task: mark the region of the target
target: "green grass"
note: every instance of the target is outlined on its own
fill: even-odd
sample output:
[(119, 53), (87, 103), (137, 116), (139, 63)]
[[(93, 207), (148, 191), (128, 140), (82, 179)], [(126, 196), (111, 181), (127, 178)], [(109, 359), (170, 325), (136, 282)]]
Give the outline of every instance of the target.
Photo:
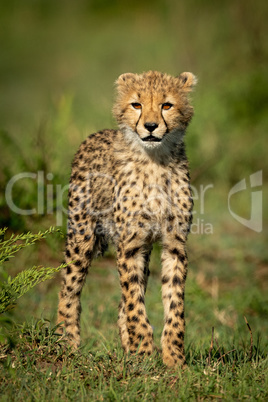
[(4, 375), (1, 386), (5, 389), (3, 400), (12, 400), (16, 389), (16, 400), (33, 400), (44, 401), (49, 399), (58, 400), (124, 400), (128, 401), (141, 400), (194, 400), (213, 399), (236, 400), (240, 399), (257, 400), (264, 400), (267, 395), (267, 384), (265, 378), (265, 365), (267, 371), (267, 365), (259, 349), (255, 350), (252, 360), (248, 362), (248, 350), (242, 347), (225, 355), (221, 351), (222, 359), (216, 347), (211, 353), (210, 364), (207, 359), (208, 351), (195, 348), (187, 351), (188, 368), (184, 372), (174, 369), (167, 369), (156, 354), (141, 361), (138, 357), (124, 357), (117, 342), (102, 341), (102, 350), (93, 349), (90, 353), (85, 348), (74, 354), (55, 336), (54, 331), (43, 322), (39, 322), (35, 325), (16, 329), (24, 338), (17, 346), (17, 350), (12, 352), (8, 350), (3, 351), (1, 358), (6, 357), (3, 367)]
[[(83, 329), (84, 342), (81, 350), (73, 354), (62, 339), (55, 334), (55, 327), (45, 320), (41, 320), (27, 324), (16, 325), (8, 332), (10, 337), (16, 340), (16, 347), (1, 346), (1, 388), (2, 400), (12, 400), (15, 391), (17, 400), (33, 400), (44, 401), (48, 399), (59, 400), (170, 400), (222, 399), (227, 400), (247, 399), (252, 400), (265, 400), (267, 396), (267, 345), (262, 337), (253, 332), (254, 343), (251, 357), (250, 334), (245, 323), (239, 332), (239, 337), (235, 338), (236, 331), (221, 325), (215, 327), (214, 348), (210, 349), (211, 328), (209, 328), (210, 321), (206, 320), (207, 337), (191, 336), (194, 340), (190, 343), (186, 336), (186, 356), (188, 367), (183, 373), (177, 369), (167, 369), (163, 364), (157, 351), (153, 356), (141, 360), (135, 356), (124, 356), (112, 321), (115, 317), (114, 302), (115, 295), (113, 289), (109, 297), (110, 302), (96, 303), (99, 292), (95, 291), (90, 297), (88, 293), (83, 302), (89, 303), (89, 308), (84, 310)], [(193, 327), (189, 321), (187, 333), (198, 331), (197, 323)], [(153, 315), (156, 326), (161, 324), (161, 318)], [(204, 297), (198, 298), (197, 303), (204, 303)], [(155, 331), (157, 336), (160, 329)], [(157, 281), (153, 279), (153, 286)]]
[(16, 400), (33, 400), (44, 401), (48, 399), (59, 400), (165, 400), (214, 399), (235, 400), (239, 399), (258, 400), (265, 400), (267, 396), (267, 357), (264, 353), (261, 343), (255, 344), (252, 358), (249, 360), (250, 349), (248, 341), (246, 345), (228, 343), (224, 345), (215, 346), (210, 353), (208, 346), (188, 346), (186, 353), (188, 368), (183, 372), (177, 369), (168, 369), (163, 365), (160, 356), (156, 353), (149, 358), (140, 359), (135, 356), (124, 356), (118, 342), (103, 338), (98, 334), (93, 334), (90, 344), (96, 343), (100, 347), (92, 346), (89, 351), (87, 345), (74, 354), (66, 348), (66, 344), (55, 335), (55, 330), (42, 320), (32, 325), (17, 327), (13, 330), (13, 336), (20, 338), (15, 349), (1, 348), (1, 386), (2, 400), (12, 400), (16, 391)]
[[(183, 373), (178, 369), (166, 369), (158, 352), (149, 358), (141, 359), (135, 356), (124, 356), (120, 345), (116, 322), (120, 291), (113, 252), (95, 261), (89, 273), (82, 295), (82, 346), (78, 352), (72, 353), (63, 339), (56, 334), (55, 319), (59, 280), (44, 282), (21, 298), (16, 308), (4, 316), (10, 322), (4, 326), (7, 342), (2, 344), (0, 350), (0, 375), (2, 379), (0, 385), (1, 400), (13, 400), (15, 391), (17, 400), (126, 400), (240, 400), (266, 400), (268, 396), (267, 379), (268, 370), (267, 315), (267, 296), (254, 282), (247, 269), (242, 272), (237, 264), (241, 257), (234, 259), (232, 268), (237, 267), (239, 274), (233, 269), (227, 276), (224, 268), (229, 262), (229, 256), (221, 257), (216, 272), (211, 273), (212, 254), (206, 250), (200, 262), (197, 245), (191, 237), (189, 250), (191, 262), (186, 288), (186, 358), (188, 367)], [(154, 250), (151, 263), (151, 273), (146, 298), (146, 304), (150, 320), (154, 328), (155, 343), (159, 348), (163, 321), (160, 279), (160, 251), (158, 245)], [(246, 316), (251, 328), (250, 332), (243, 317)], [(213, 345), (211, 349), (212, 327), (214, 328)], [(38, 247), (33, 253), (38, 259)], [(23, 262), (24, 256), (25, 250), (20, 257)], [(43, 251), (50, 249), (48, 244)], [(251, 346), (251, 333), (254, 338)]]
[[(1, 339), (7, 339), (0, 346), (0, 400), (160, 400), (267, 400), (268, 263), (267, 240), (267, 210), (263, 201), (263, 231), (259, 233), (249, 230), (234, 219), (228, 210), (228, 195), (231, 188), (245, 177), (249, 189), (232, 198), (231, 206), (234, 212), (249, 219), (251, 195), (248, 176), (261, 169), (263, 173), (262, 193), (264, 202), (268, 195), (267, 120), (267, 100), (268, 86), (266, 63), (268, 51), (266, 14), (268, 2), (264, 0), (241, 2), (230, 0), (215, 3), (210, 0), (128, 2), (121, 0), (81, 0), (74, 2), (12, 0), (0, 4), (0, 91), (3, 95), (0, 102), (0, 225), (17, 234), (32, 231), (36, 233), (56, 224), (67, 199), (67, 191), (60, 197), (58, 191), (68, 184), (72, 157), (80, 142), (89, 134), (99, 129), (116, 127), (111, 112), (113, 100), (113, 83), (122, 72), (139, 72), (154, 69), (173, 74), (190, 70), (198, 76), (199, 82), (193, 97), (195, 115), (187, 133), (186, 140), (193, 184), (197, 190), (194, 224), (199, 222), (199, 230), (189, 238), (188, 253), (190, 261), (186, 290), (186, 348), (188, 368), (185, 372), (167, 369), (158, 354), (141, 361), (135, 357), (124, 356), (120, 346), (116, 323), (120, 291), (113, 250), (102, 259), (95, 260), (82, 293), (82, 349), (73, 355), (55, 333), (56, 315), (60, 277), (43, 282), (19, 299), (15, 308), (1, 316)], [(21, 172), (42, 173), (44, 189), (44, 210), (39, 214), (23, 216), (13, 212), (7, 205), (5, 191), (10, 179)], [(58, 267), (62, 263), (64, 246), (62, 238), (48, 237), (44, 242), (21, 250), (17, 257), (4, 262), (5, 271), (12, 277), (32, 266)], [(155, 246), (151, 262), (151, 271), (146, 300), (147, 313), (154, 328), (155, 343), (159, 348), (163, 321), (160, 279), (160, 247)], [(36, 208), (39, 197), (37, 180), (28, 178), (15, 183), (12, 193), (14, 204), (23, 209)], [(201, 201), (201, 188), (212, 184)], [(253, 337), (252, 350), (250, 333), (243, 316), (249, 321)], [(66, 215), (62, 214), (61, 228), (66, 231)], [(204, 230), (207, 224), (212, 225), (212, 233), (207, 235)], [(212, 328), (214, 328), (213, 348), (210, 352)]]

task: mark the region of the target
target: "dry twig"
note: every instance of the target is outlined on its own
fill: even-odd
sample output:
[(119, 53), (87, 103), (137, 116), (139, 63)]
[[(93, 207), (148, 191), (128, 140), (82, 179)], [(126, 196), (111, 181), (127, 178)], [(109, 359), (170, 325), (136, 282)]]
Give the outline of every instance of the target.
[[(235, 349), (233, 349), (229, 351), (220, 356), (220, 358), (218, 358), (218, 362), (219, 360), (223, 361), (223, 357), (224, 357), (229, 354), (237, 350)], [(235, 361), (234, 363), (233, 361), (233, 364), (232, 369), (233, 369)]]
[(215, 341), (217, 345), (220, 356), (220, 359), (217, 360), (221, 360), (222, 364), (224, 365), (223, 355), (222, 355), (219, 344), (218, 343), (217, 338), (215, 338)]
[(250, 333), (251, 342), (250, 345), (250, 349), (249, 360), (253, 359), (252, 358), (253, 352), (253, 337), (251, 328), (248, 322), (246, 317), (244, 316), (245, 321)]

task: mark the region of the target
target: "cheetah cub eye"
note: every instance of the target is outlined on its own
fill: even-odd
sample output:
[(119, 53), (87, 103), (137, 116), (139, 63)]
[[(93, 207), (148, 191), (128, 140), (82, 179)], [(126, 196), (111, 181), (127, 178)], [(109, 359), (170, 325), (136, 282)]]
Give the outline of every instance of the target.
[(168, 110), (172, 108), (173, 106), (174, 105), (169, 102), (167, 102), (162, 104), (162, 109), (164, 110)]
[(142, 105), (141, 104), (137, 102), (135, 102), (131, 103), (131, 104), (134, 109), (141, 109), (142, 107)]

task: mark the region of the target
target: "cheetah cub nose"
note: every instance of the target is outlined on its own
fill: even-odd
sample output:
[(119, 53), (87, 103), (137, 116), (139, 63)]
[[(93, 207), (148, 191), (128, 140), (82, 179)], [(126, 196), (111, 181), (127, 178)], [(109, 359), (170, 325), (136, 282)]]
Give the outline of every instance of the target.
[(144, 126), (149, 132), (153, 132), (158, 126), (158, 124), (153, 122), (148, 122), (144, 124)]

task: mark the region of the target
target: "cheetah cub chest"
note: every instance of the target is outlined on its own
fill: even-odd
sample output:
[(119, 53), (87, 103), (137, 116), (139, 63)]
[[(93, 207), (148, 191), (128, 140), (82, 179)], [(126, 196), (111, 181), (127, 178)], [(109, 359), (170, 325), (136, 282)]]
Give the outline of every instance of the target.
[(185, 246), (191, 222), (192, 202), (187, 159), (185, 154), (184, 139), (185, 131), (193, 115), (193, 109), (189, 102), (188, 95), (197, 81), (192, 73), (183, 73), (176, 78), (153, 70), (139, 75), (128, 73), (120, 76), (116, 82), (118, 95), (113, 111), (118, 123), (119, 130), (104, 130), (88, 137), (81, 145), (73, 161), (69, 192), (68, 229), (66, 248), (66, 262), (70, 263), (63, 275), (62, 287), (59, 298), (58, 320), (74, 348), (80, 345), (80, 296), (88, 269), (95, 254), (104, 252), (109, 241), (113, 242), (117, 249), (117, 260), (122, 296), (119, 308), (118, 322), (121, 341), (125, 352), (151, 354), (153, 350), (153, 332), (146, 313), (144, 300), (149, 272), (149, 262), (152, 246), (155, 241), (160, 241), (162, 245), (162, 297), (164, 308), (164, 327), (161, 340), (164, 363), (169, 366), (185, 365), (184, 344), (184, 292), (187, 269), (187, 257)]

